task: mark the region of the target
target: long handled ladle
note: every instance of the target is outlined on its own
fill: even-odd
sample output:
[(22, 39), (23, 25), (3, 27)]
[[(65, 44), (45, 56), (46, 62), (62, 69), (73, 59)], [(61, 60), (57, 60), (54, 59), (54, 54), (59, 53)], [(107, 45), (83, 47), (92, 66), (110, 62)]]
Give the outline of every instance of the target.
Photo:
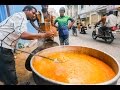
[(34, 56), (37, 56), (48, 59), (57, 63), (64, 63), (56, 58), (54, 59), (53, 59), (40, 55), (35, 54), (33, 53), (29, 53), (29, 52), (17, 49), (15, 50), (23, 52), (29, 54), (30, 54)]

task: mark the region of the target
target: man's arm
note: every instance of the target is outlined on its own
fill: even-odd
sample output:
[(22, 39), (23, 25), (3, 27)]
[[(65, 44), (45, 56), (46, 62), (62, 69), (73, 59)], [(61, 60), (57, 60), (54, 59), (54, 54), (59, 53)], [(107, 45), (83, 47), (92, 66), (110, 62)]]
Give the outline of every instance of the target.
[(54, 22), (52, 14), (51, 17), (51, 25), (54, 26)]
[(35, 34), (27, 32), (23, 32), (20, 37), (21, 39), (28, 40), (40, 39), (45, 38), (53, 37), (54, 34), (51, 32), (41, 33)]
[(19, 35), (20, 38), (23, 39), (28, 40), (32, 40), (42, 38), (46, 38), (54, 36), (53, 35), (53, 33), (52, 32), (40, 33), (36, 34), (38, 33), (35, 34), (27, 32), (27, 23), (25, 19), (24, 21), (24, 18), (20, 15), (16, 13), (17, 14), (14, 14), (10, 19), (13, 23), (14, 25), (14, 29), (16, 34)]
[(75, 22), (76, 21), (72, 18), (67, 19), (71, 21), (71, 22), (68, 26), (69, 29), (72, 27)]
[(105, 26), (107, 26), (109, 22), (109, 17), (108, 16), (106, 17)]
[(100, 23), (100, 21), (96, 23), (95, 26), (96, 28)]
[(54, 27), (58, 28), (56, 25), (57, 21), (58, 23), (57, 19), (55, 20), (53, 26), (54, 24)]
[(95, 25), (96, 28), (98, 24), (99, 25), (103, 18), (100, 18), (102, 19), (98, 21)]

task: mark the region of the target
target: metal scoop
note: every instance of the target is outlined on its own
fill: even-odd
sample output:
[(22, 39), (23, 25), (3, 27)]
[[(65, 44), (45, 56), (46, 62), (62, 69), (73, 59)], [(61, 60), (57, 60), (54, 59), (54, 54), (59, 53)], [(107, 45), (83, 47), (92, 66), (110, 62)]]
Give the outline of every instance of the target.
[(53, 59), (43, 56), (32, 53), (27, 52), (22, 50), (17, 49), (15, 50), (20, 51), (25, 53), (30, 54), (34, 56), (37, 56), (48, 59), (55, 62), (56, 63), (64, 63), (56, 58), (54, 59)]

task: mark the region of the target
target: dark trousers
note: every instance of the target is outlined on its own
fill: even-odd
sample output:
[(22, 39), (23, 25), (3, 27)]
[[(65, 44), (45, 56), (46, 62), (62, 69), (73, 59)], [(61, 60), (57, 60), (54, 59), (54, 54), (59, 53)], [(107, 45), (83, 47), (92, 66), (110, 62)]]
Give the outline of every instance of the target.
[(0, 81), (1, 81), (6, 85), (16, 85), (18, 82), (16, 72), (15, 65), (14, 56), (12, 52), (12, 50), (0, 47)]
[(61, 35), (63, 36), (59, 36), (60, 44), (61, 45), (69, 45), (69, 35)]
[(102, 35), (104, 30), (107, 30), (109, 28), (105, 26), (103, 26), (98, 29), (98, 33)]

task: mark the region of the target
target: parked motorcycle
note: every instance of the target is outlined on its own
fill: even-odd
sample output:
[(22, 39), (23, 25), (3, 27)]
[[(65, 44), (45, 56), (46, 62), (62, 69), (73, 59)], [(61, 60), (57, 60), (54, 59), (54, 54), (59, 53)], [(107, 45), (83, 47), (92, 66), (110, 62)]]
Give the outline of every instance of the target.
[(98, 32), (98, 28), (100, 28), (100, 25), (97, 25), (94, 29), (92, 33), (92, 37), (95, 41), (97, 38), (102, 38), (105, 42), (110, 44), (111, 43), (113, 42), (114, 38), (114, 36), (112, 32), (113, 31), (112, 28), (107, 28), (109, 29), (102, 30), (102, 34), (101, 36)]
[(81, 34), (86, 34), (87, 27), (86, 26), (82, 26), (81, 29), (80, 35)]

